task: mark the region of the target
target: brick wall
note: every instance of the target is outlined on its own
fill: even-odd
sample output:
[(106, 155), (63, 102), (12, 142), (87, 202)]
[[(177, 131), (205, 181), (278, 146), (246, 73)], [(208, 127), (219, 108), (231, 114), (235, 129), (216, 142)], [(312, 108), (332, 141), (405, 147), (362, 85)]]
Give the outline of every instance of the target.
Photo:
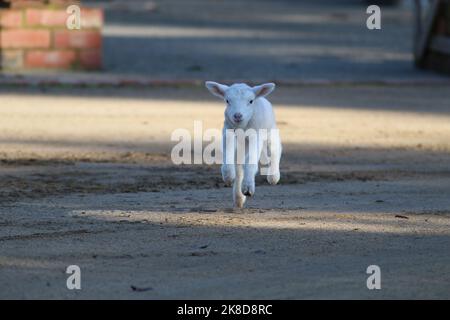
[(81, 8), (81, 30), (69, 30), (66, 26), (66, 21), (69, 16), (65, 9), (70, 5), (78, 3), (75, 1), (56, 0), (51, 2), (34, 0), (19, 1), (11, 0), (9, 7), (0, 9), (0, 47), (1, 69), (5, 70), (20, 69), (101, 69), (101, 53), (101, 28), (103, 24), (103, 13), (101, 9)]

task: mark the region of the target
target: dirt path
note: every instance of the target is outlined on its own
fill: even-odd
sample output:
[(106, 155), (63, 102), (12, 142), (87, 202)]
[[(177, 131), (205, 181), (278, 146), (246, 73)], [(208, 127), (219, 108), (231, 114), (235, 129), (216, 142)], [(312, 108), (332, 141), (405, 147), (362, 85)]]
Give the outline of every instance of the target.
[[(450, 91), (444, 87), (303, 87), (278, 89), (273, 97), (285, 148), (282, 166), (282, 184), (271, 188), (260, 179), (255, 197), (241, 213), (231, 209), (231, 191), (223, 186), (217, 166), (173, 166), (168, 155), (171, 148), (170, 133), (176, 128), (193, 129), (193, 120), (204, 120), (204, 128), (221, 126), (222, 106), (200, 88), (163, 88), (146, 90), (78, 89), (26, 90), (11, 87), (0, 94), (0, 298), (382, 298), (450, 298), (450, 217)], [(69, 291), (65, 285), (65, 268), (72, 264), (80, 265), (82, 272), (82, 291)], [(366, 268), (374, 263), (382, 269), (382, 290), (372, 292), (366, 288)], [(145, 290), (136, 292), (131, 285)]]

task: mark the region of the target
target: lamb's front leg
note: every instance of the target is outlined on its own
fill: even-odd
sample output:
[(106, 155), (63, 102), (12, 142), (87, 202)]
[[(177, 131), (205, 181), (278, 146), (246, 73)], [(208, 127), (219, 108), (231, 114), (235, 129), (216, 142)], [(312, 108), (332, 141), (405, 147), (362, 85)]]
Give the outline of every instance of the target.
[(223, 180), (228, 187), (232, 185), (236, 175), (234, 161), (235, 163), (235, 135), (232, 130), (228, 130), (225, 126), (222, 133), (222, 141), (223, 149), (222, 147), (223, 159), (221, 170)]
[(268, 147), (270, 150), (270, 164), (267, 176), (267, 180), (270, 184), (274, 185), (278, 183), (280, 179), (280, 170), (279, 168), (282, 151), (282, 147), (278, 129), (274, 129), (276, 130), (272, 130), (270, 136), (269, 135)]
[(244, 177), (245, 150), (245, 141), (239, 140), (236, 143), (237, 148), (236, 149), (236, 162), (235, 166), (236, 172), (236, 177), (234, 181), (233, 188), (233, 195), (234, 203), (235, 207), (239, 208), (243, 208), (246, 198), (242, 191), (242, 184)]
[(242, 189), (244, 195), (249, 196), (253, 196), (255, 192), (255, 177), (258, 171), (258, 167), (263, 145), (264, 144), (262, 134), (257, 134), (255, 138), (249, 137), (248, 149), (244, 169), (244, 177)]
[(238, 208), (243, 208), (246, 198), (244, 194), (242, 192), (242, 183), (244, 176), (244, 166), (238, 162), (235, 167), (236, 169), (236, 177), (234, 181), (233, 188), (233, 194), (234, 206)]

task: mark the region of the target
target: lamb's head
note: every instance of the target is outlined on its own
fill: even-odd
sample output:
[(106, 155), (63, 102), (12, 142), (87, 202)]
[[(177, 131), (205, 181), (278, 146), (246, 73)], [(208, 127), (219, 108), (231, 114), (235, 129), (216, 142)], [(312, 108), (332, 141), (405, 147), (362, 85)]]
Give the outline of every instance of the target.
[(225, 115), (225, 120), (230, 128), (246, 128), (248, 123), (253, 116), (255, 108), (255, 99), (266, 96), (272, 92), (275, 87), (275, 84), (269, 83), (253, 87), (251, 87), (245, 84), (234, 84), (230, 86), (225, 85), (210, 81), (207, 81), (205, 84), (208, 90), (214, 95), (224, 100), (226, 104)]

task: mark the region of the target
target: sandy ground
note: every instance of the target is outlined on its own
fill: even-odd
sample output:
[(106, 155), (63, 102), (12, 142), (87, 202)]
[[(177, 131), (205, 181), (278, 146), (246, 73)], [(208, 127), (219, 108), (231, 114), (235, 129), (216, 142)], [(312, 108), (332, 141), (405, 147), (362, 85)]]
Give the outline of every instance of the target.
[[(309, 87), (278, 88), (272, 97), (285, 148), (281, 184), (274, 187), (259, 179), (256, 194), (243, 211), (231, 209), (231, 190), (222, 184), (218, 166), (195, 165), (175, 166), (170, 162), (170, 133), (177, 128), (193, 129), (193, 120), (202, 120), (205, 128), (220, 128), (223, 106), (201, 88), (107, 89), (37, 89), (3, 88), (0, 97), (0, 298), (290, 298), (450, 298), (450, 108), (450, 90), (445, 87), (364, 87)], [(69, 291), (66, 287), (65, 267), (78, 264), (82, 272), (82, 290)], [(374, 264), (381, 267), (382, 290), (368, 290), (366, 268)]]

